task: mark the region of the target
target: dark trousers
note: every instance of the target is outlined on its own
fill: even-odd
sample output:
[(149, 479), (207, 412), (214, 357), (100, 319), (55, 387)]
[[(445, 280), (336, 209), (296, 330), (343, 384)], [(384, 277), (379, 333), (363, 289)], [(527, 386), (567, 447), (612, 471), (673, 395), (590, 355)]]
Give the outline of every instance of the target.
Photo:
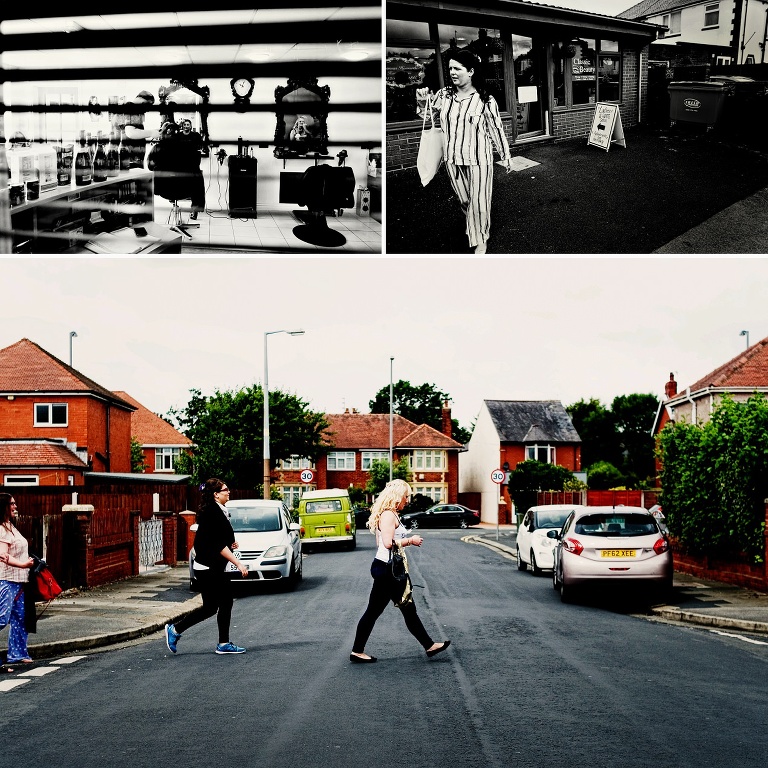
[[(378, 560), (374, 560), (371, 566), (371, 574), (373, 578), (373, 583), (367, 608), (359, 621), (353, 646), (352, 653), (363, 653), (366, 644), (373, 630), (376, 621), (383, 612), (396, 590), (393, 578), (388, 564)], [(433, 645), (433, 641), (427, 632), (418, 616), (414, 602), (410, 602), (400, 608), (407, 628), (420, 644), (426, 649)]]
[(203, 604), (174, 625), (176, 632), (180, 633), (214, 615), (217, 615), (218, 635), (218, 642), (222, 644), (230, 641), (229, 635), (233, 602), (232, 584), (228, 576), (223, 572), (210, 570), (197, 571), (196, 576), (200, 589)]

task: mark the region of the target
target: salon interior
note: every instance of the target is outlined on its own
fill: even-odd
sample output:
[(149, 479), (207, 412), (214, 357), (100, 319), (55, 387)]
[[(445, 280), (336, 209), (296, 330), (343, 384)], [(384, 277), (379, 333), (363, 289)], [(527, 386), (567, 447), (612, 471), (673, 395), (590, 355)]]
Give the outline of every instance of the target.
[(359, 0), (352, 6), (328, 6), (319, 0), (307, 0), (290, 9), (275, 1), (260, 4), (225, 2), (219, 10), (177, 12), (178, 4), (159, 2), (106, 12), (104, 3), (78, 3), (76, 15), (64, 17), (36, 9), (34, 18), (24, 17), (24, 5), (8, 5), (0, 23), (0, 172), (0, 253), (26, 254), (301, 253), (375, 254), (382, 249), (381, 1)]

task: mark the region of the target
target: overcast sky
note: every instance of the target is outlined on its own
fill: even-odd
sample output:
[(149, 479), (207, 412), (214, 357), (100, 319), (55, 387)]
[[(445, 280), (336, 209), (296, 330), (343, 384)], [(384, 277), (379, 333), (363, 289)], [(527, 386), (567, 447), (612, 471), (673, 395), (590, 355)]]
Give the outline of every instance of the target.
[(336, 414), (348, 407), (365, 412), (376, 391), (389, 385), (391, 356), (394, 380), (433, 384), (452, 397), (453, 416), (469, 428), (485, 399), (556, 399), (565, 405), (595, 397), (608, 406), (615, 396), (640, 392), (661, 396), (671, 371), (683, 389), (747, 347), (740, 330), (749, 330), (751, 344), (767, 336), (766, 293), (768, 260), (760, 258), (658, 258), (648, 256), (636, 258), (297, 258), (217, 258), (92, 259), (4, 258), (1, 265), (6, 294), (0, 305), (0, 348), (27, 337), (67, 363), (69, 359), (69, 332), (73, 330), (74, 367), (110, 390), (124, 390), (155, 413), (187, 404), (191, 387), (209, 393), (263, 382), (264, 332), (304, 328), (305, 336), (269, 336), (269, 385), (300, 396), (315, 410)]
[(588, 12), (601, 14), (615, 16), (636, 4), (637, 0), (553, 0), (544, 4)]

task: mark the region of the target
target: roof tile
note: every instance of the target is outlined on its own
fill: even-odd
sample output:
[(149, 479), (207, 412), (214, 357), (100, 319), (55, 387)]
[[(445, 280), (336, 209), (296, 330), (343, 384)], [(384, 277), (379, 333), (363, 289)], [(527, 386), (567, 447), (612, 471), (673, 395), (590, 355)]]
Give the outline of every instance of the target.
[[(325, 414), (330, 426), (328, 430), (333, 447), (337, 449), (360, 450), (382, 450), (388, 448), (390, 439), (389, 433), (390, 425), (390, 414), (371, 414), (346, 413), (342, 414)], [(461, 444), (426, 425), (419, 426), (399, 415), (395, 414), (392, 421), (393, 445), (400, 447), (447, 448), (461, 448)]]
[(30, 440), (28, 441), (0, 441), (0, 466), (4, 468), (27, 467), (61, 467), (81, 469), (87, 469), (87, 465), (64, 445), (41, 440)]
[(768, 338), (765, 338), (691, 385), (691, 393), (710, 387), (723, 388), (734, 387), (747, 387), (764, 388), (768, 387)]
[(131, 415), (131, 434), (141, 445), (171, 445), (175, 446), (186, 445), (193, 446), (192, 441), (159, 416), (149, 410), (124, 391), (117, 391), (114, 393), (137, 409)]

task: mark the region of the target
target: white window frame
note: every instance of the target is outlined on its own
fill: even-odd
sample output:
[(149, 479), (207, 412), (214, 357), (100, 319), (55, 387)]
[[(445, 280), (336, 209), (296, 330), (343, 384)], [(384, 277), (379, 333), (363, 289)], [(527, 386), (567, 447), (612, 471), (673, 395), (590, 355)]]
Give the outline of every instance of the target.
[(39, 475), (4, 475), (4, 486), (39, 486)]
[(421, 449), (411, 451), (409, 458), (409, 468), (414, 471), (436, 471), (441, 472), (447, 470), (447, 459), (445, 450)]
[(411, 483), (412, 490), (414, 495), (418, 493), (427, 496), (432, 499), (435, 504), (443, 503), (447, 503), (447, 484), (431, 483), (426, 483), (422, 484), (418, 483)]
[(282, 459), (278, 461), (278, 469), (285, 470), (292, 470), (315, 469), (315, 463), (307, 457), (302, 457), (298, 455), (292, 455), (287, 459)]
[(389, 460), (389, 451), (361, 451), (361, 471), (370, 471), (373, 461)]
[[(719, 26), (719, 3), (704, 5), (704, 28), (707, 29), (717, 27)], [(708, 17), (714, 17), (714, 21), (708, 21)]]
[[(155, 472), (173, 472), (175, 463), (181, 455), (181, 448), (167, 447), (157, 447), (155, 450)], [(170, 467), (160, 466), (165, 464), (165, 460), (169, 455), (171, 458)]]
[[(64, 402), (50, 403), (41, 402), (39, 403), (34, 403), (33, 418), (35, 427), (44, 427), (63, 428), (68, 427), (68, 403)], [(52, 419), (53, 411), (53, 406), (63, 406), (65, 410), (65, 419), (64, 423), (53, 423)], [(38, 421), (38, 408), (40, 408), (43, 407), (47, 409), (48, 421)]]
[[(316, 490), (316, 486), (308, 484), (307, 485), (291, 484), (287, 484), (283, 485), (279, 485), (278, 489), (285, 504), (288, 508), (290, 510), (297, 508), (301, 497), (305, 491)], [(295, 504), (293, 503), (295, 498)]]
[[(355, 451), (334, 451), (327, 454), (327, 471), (354, 471), (356, 466)], [(342, 466), (338, 466), (341, 459)], [(351, 467), (347, 464), (351, 460)]]
[[(531, 445), (526, 445), (526, 460), (538, 460), (539, 449), (547, 449), (547, 461), (541, 463), (556, 464), (556, 447), (549, 444), (533, 444)], [(532, 458), (529, 454), (532, 450), (534, 454)]]

